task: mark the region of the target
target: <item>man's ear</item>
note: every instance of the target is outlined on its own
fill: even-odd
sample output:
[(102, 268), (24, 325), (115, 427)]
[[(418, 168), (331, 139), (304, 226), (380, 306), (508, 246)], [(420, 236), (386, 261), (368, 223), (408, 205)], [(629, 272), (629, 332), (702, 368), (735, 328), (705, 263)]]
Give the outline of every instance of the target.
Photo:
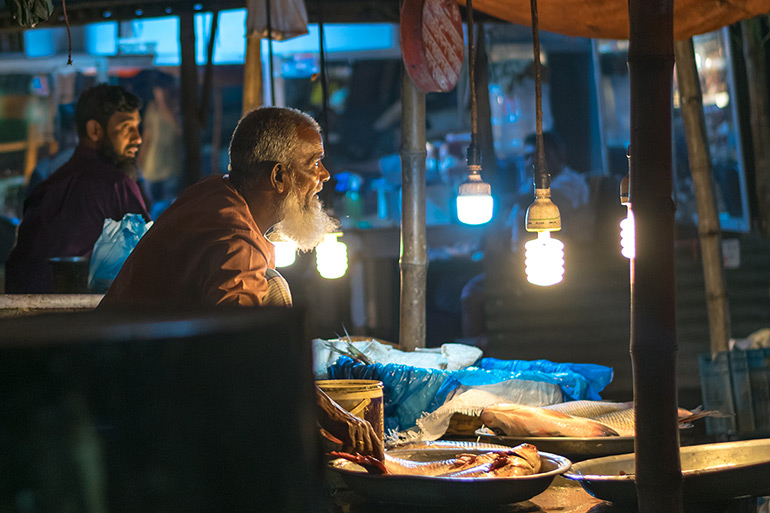
[(286, 167), (279, 163), (275, 163), (270, 172), (270, 177), (271, 185), (274, 190), (280, 194), (282, 194), (287, 190), (288, 186), (288, 177), (286, 173)]
[(86, 128), (86, 132), (87, 138), (91, 141), (95, 143), (100, 141), (103, 137), (104, 133), (102, 126), (95, 120), (92, 119), (87, 122)]

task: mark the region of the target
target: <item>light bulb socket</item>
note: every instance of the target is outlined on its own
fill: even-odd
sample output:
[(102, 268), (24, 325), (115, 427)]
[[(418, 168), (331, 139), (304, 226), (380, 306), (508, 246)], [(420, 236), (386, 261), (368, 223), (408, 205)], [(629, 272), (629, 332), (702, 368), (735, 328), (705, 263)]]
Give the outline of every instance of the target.
[(550, 188), (546, 189), (536, 189), (535, 200), (528, 208), (526, 214), (526, 230), (530, 232), (557, 231), (561, 230), (561, 222), (559, 209), (550, 197)]
[(471, 169), (469, 165), (470, 173), (465, 181), (459, 185), (458, 194), (460, 196), (491, 196), (491, 185), (483, 181), (479, 172), (480, 171), (480, 167), (476, 170)]
[(480, 171), (481, 167), (481, 155), (480, 151), (479, 146), (476, 141), (476, 135), (472, 133), (472, 138), (471, 143), (468, 147), (466, 153), (466, 162), (469, 168), (469, 169), (476, 168)]
[(630, 204), (629, 185), (630, 180), (628, 174), (623, 177), (620, 183), (620, 204), (626, 206)]

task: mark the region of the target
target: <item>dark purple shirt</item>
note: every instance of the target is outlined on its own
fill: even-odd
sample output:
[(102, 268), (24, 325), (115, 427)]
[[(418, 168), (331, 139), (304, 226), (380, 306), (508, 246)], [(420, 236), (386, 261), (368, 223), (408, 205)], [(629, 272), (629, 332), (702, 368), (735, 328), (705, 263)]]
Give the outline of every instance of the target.
[(23, 219), (19, 227), (17, 242), (6, 263), (6, 293), (52, 293), (54, 289), (52, 268), (48, 261), (50, 257), (73, 256), (90, 256), (94, 245), (102, 231), (105, 218), (121, 220), (126, 213), (139, 213), (149, 222), (150, 217), (142, 197), (139, 185), (98, 154), (95, 150), (78, 145), (71, 159), (33, 190), (25, 201)]

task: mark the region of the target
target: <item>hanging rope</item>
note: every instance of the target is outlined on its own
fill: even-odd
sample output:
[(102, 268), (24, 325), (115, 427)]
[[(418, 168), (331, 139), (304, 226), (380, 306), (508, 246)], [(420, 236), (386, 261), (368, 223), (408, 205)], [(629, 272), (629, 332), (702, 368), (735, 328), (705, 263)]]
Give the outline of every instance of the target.
[(535, 172), (535, 189), (548, 189), (550, 186), (550, 180), (545, 159), (543, 142), (542, 115), (542, 103), (541, 82), (542, 78), (537, 9), (537, 0), (530, 0), (531, 8), (532, 30), (534, 58), (535, 79), (536, 113), (536, 156), (534, 174)]
[(274, 107), (276, 102), (275, 98), (274, 75), (273, 40), (272, 35), (271, 12), (271, 0), (266, 0), (267, 35), (268, 37), (268, 50), (269, 64), (270, 82), (271, 104)]
[(473, 13), (472, 0), (466, 0), (466, 6), (468, 41), (469, 63), (470, 111), (471, 109), (471, 142), (467, 152), (467, 162), (470, 170), (476, 172), (480, 171), (481, 167), (480, 151), (478, 145), (478, 131), (475, 74), (475, 54), (474, 31)]
[(67, 31), (68, 41), (68, 58), (67, 65), (72, 65), (72, 42), (70, 25), (68, 19), (67, 11), (66, 6), (66, 0), (62, 0), (62, 6), (64, 19)]

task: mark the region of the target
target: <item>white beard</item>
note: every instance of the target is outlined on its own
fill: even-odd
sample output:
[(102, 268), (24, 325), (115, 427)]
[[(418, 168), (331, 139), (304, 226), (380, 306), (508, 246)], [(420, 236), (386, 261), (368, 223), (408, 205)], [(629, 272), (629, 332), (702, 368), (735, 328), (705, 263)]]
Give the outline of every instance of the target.
[(340, 224), (324, 212), (321, 202), (316, 196), (312, 197), (308, 205), (303, 206), (300, 198), (294, 188), (286, 198), (280, 207), (281, 221), (273, 228), (276, 232), (286, 238), (295, 242), (299, 251), (304, 252), (312, 250), (321, 242), (326, 234), (336, 231)]

